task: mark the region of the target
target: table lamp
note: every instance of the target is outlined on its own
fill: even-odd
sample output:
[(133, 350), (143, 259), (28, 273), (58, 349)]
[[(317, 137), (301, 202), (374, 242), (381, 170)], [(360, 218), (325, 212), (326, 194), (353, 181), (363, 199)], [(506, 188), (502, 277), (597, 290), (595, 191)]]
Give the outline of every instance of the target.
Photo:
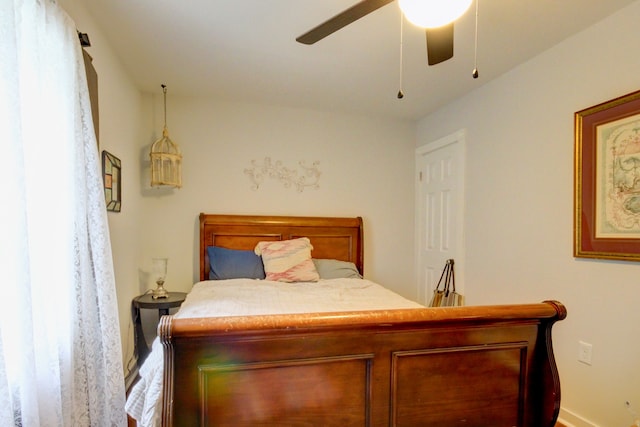
[(167, 270), (168, 258), (152, 258), (152, 273), (154, 278), (157, 285), (156, 289), (152, 290), (152, 299), (166, 298), (169, 296), (167, 291), (163, 287), (165, 281)]

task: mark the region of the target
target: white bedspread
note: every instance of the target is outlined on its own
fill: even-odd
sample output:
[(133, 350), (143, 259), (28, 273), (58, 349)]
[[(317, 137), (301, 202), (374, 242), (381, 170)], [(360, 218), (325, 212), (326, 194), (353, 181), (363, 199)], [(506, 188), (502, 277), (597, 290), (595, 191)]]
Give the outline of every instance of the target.
[[(230, 280), (200, 282), (195, 284), (179, 311), (175, 314), (176, 318), (216, 317), (267, 314), (282, 314), (416, 308), (424, 307), (366, 279), (335, 279), (306, 283), (287, 283), (247, 279), (234, 279)], [(133, 388), (127, 400), (126, 410), (137, 422), (139, 427), (151, 427), (160, 425), (163, 372), (163, 349), (157, 338), (153, 343), (150, 353), (140, 370), (140, 379)]]

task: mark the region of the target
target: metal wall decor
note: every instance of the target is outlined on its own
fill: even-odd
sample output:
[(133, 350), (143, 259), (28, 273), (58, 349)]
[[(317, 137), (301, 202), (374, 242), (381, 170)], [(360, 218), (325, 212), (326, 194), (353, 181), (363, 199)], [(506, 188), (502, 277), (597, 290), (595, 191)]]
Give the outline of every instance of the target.
[(294, 187), (298, 192), (302, 192), (307, 188), (318, 189), (321, 172), (318, 168), (320, 161), (315, 161), (311, 166), (307, 166), (303, 160), (298, 163), (301, 171), (283, 166), (281, 161), (272, 162), (271, 157), (266, 157), (262, 162), (255, 160), (250, 161), (252, 167), (244, 170), (245, 174), (248, 175), (252, 183), (252, 190), (258, 190), (260, 186), (266, 178), (274, 179), (283, 184), (285, 188), (289, 188)]
[(121, 164), (121, 160), (112, 154), (106, 151), (102, 151), (102, 163), (103, 181), (105, 197), (106, 207), (108, 211), (119, 212), (121, 211), (122, 196), (122, 190), (121, 183), (122, 179)]

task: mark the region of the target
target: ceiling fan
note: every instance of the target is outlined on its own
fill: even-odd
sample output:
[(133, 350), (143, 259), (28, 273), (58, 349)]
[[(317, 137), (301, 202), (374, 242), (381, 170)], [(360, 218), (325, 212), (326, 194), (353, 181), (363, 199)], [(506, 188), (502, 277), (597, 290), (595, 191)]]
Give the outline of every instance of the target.
[[(363, 0), (326, 21), (300, 36), (296, 38), (298, 42), (309, 45), (313, 44), (346, 26), (384, 6), (395, 0)], [(447, 24), (436, 28), (425, 28), (427, 47), (427, 56), (429, 65), (435, 65), (445, 61), (453, 57), (454, 39), (453, 21)]]

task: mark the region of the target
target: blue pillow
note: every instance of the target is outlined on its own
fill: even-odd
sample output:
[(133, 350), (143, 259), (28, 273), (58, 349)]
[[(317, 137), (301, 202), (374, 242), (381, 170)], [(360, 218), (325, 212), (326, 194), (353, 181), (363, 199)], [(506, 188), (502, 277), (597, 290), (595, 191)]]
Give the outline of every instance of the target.
[(213, 246), (208, 246), (207, 251), (210, 265), (209, 280), (216, 280), (240, 278), (265, 279), (265, 272), (261, 257), (257, 255), (251, 250), (236, 250)]

